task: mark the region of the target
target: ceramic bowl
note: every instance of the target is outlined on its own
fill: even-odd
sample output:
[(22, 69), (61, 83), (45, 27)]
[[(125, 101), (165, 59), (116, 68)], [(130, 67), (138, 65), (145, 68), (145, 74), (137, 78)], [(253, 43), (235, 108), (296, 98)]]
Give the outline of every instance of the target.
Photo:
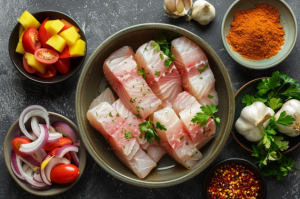
[[(106, 171), (113, 176), (123, 181), (137, 186), (157, 188), (170, 186), (178, 184), (190, 179), (200, 173), (213, 162), (223, 148), (228, 138), (228, 135), (232, 125), (234, 114), (234, 98), (233, 89), (230, 78), (225, 67), (219, 57), (214, 51), (206, 42), (196, 35), (186, 30), (176, 26), (165, 24), (153, 23), (141, 24), (124, 29), (116, 33), (100, 44), (90, 57), (83, 69), (78, 82), (76, 93), (76, 114), (77, 122), (82, 139), (88, 151), (97, 163)], [(109, 150), (109, 145), (100, 133), (95, 130), (89, 123), (86, 116), (89, 107), (93, 99), (98, 96), (101, 88), (105, 88), (108, 84), (103, 73), (102, 67), (105, 60), (111, 53), (126, 45), (130, 46), (135, 50), (143, 44), (153, 39), (159, 38), (162, 34), (169, 38), (176, 38), (181, 36), (185, 36), (199, 45), (207, 55), (212, 70), (215, 76), (218, 95), (222, 98), (218, 107), (220, 111), (216, 114), (221, 118), (221, 124), (217, 127), (216, 136), (201, 150), (203, 157), (192, 169), (188, 170), (177, 163), (166, 154), (158, 163), (158, 166), (152, 170), (150, 174), (144, 179), (140, 179), (123, 164), (118, 159), (114, 154), (112, 150)], [(170, 166), (172, 168), (166, 169)]]
[[(234, 123), (232, 127), (231, 133), (235, 139), (242, 147), (250, 152), (254, 152), (252, 148), (252, 146), (253, 142), (251, 142), (244, 138), (244, 136), (238, 133), (235, 127), (235, 124), (237, 120), (240, 116), (242, 110), (246, 105), (242, 103), (242, 98), (247, 94), (251, 95), (255, 95), (257, 91), (257, 84), (264, 78), (259, 78), (251, 81), (247, 83), (242, 87), (239, 89), (235, 95), (235, 106), (236, 104), (235, 112)], [(281, 154), (285, 154), (292, 151), (300, 145), (300, 138), (298, 137), (292, 137), (288, 136), (285, 134), (278, 132), (278, 135), (283, 136), (285, 141), (289, 141), (289, 149), (285, 151), (281, 152)]]
[[(39, 76), (35, 74), (31, 74), (26, 71), (23, 66), (23, 55), (19, 53), (15, 52), (19, 39), (19, 29), (20, 23), (17, 23), (12, 31), (11, 35), (10, 35), (8, 48), (10, 57), (14, 65), (20, 73), (29, 79), (40, 83), (57, 83), (66, 80), (71, 77), (80, 69), (83, 64), (87, 55), (73, 59), (71, 59), (71, 65), (70, 69), (68, 73), (63, 75), (58, 72), (56, 76), (55, 77), (51, 79), (47, 79), (40, 77)], [(48, 16), (50, 20), (59, 19), (64, 19), (76, 27), (81, 31), (77, 32), (81, 35), (81, 39), (85, 41), (86, 41), (86, 38), (84, 33), (76, 21), (66, 14), (56, 11), (41, 11), (43, 12), (32, 13), (32, 14), (41, 24)], [(87, 44), (86, 47), (85, 52), (87, 52)]]
[(262, 173), (258, 167), (254, 164), (247, 160), (239, 158), (230, 158), (221, 161), (215, 164), (209, 171), (206, 175), (203, 185), (203, 193), (204, 199), (211, 199), (211, 198), (208, 191), (209, 183), (210, 180), (214, 171), (224, 165), (228, 163), (235, 163), (243, 166), (253, 172), (253, 173), (257, 178), (257, 180), (259, 184), (260, 190), (258, 194), (257, 199), (266, 199), (267, 197), (267, 184)]
[[(297, 38), (297, 23), (296, 18), (292, 10), (287, 3), (283, 0), (236, 0), (229, 8), (224, 16), (221, 28), (221, 35), (225, 49), (232, 58), (241, 65), (251, 69), (260, 70), (267, 69), (275, 66), (281, 63), (285, 59), (286, 59), (293, 49), (295, 45)], [(281, 15), (281, 19), (280, 23), (285, 31), (285, 43), (282, 47), (278, 54), (273, 57), (259, 61), (249, 60), (243, 57), (237, 52), (233, 50), (231, 45), (227, 41), (226, 37), (230, 30), (230, 25), (233, 20), (234, 15), (237, 11), (250, 8), (254, 8), (254, 5), (259, 3), (267, 3), (272, 6), (276, 7)]]
[[(35, 189), (29, 184), (25, 181), (19, 179), (13, 172), (11, 166), (11, 153), (12, 147), (11, 143), (14, 138), (14, 133), (21, 128), (19, 128), (19, 120), (17, 120), (10, 128), (6, 136), (3, 146), (3, 152), (6, 166), (13, 179), (17, 182), (16, 183), (26, 191), (32, 194), (39, 196), (51, 196), (59, 194), (65, 192), (78, 182), (82, 175), (84, 171), (86, 163), (86, 150), (83, 144), (80, 145), (78, 154), (79, 162), (79, 169), (80, 173), (77, 179), (71, 183), (65, 184), (55, 184), (51, 185), (49, 189)], [(75, 133), (77, 138), (81, 143), (80, 135), (76, 126), (72, 121), (65, 117), (57, 113), (49, 112), (50, 124), (56, 121), (60, 121), (65, 123), (70, 126)], [(30, 122), (27, 122), (26, 124), (27, 130), (30, 126)], [(41, 123), (45, 123), (42, 118), (38, 118)]]

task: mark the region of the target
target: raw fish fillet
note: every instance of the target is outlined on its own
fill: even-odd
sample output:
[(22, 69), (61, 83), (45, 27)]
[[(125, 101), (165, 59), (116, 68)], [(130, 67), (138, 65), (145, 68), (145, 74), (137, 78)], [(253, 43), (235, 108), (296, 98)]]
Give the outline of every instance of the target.
[[(218, 103), (218, 96), (215, 90), (215, 79), (212, 71), (209, 65), (208, 60), (205, 54), (199, 46), (190, 40), (185, 37), (181, 37), (172, 41), (171, 51), (174, 55), (175, 59), (174, 63), (181, 75), (182, 83), (184, 90), (188, 92), (196, 98), (198, 102), (203, 103), (201, 104), (206, 105), (206, 103), (211, 103), (207, 99), (210, 94), (214, 94), (213, 97), (215, 101), (214, 102)], [(199, 69), (206, 69), (199, 72)], [(215, 104), (216, 106), (219, 104)]]
[(113, 89), (117, 94), (127, 108), (135, 114), (143, 118), (147, 117), (154, 112), (161, 103), (161, 100), (154, 94), (141, 75), (138, 74), (137, 69), (137, 65), (133, 57), (134, 53), (131, 47), (127, 46), (124, 46), (110, 55), (105, 61), (103, 68), (104, 73), (108, 81), (111, 85)]
[(166, 131), (157, 129), (156, 130), (160, 138), (160, 144), (174, 160), (181, 164), (186, 168), (190, 169), (196, 164), (198, 160), (202, 158), (202, 155), (195, 146), (192, 141), (188, 134), (187, 134), (183, 128), (182, 123), (174, 111), (171, 107), (167, 107), (154, 113), (154, 123), (159, 122), (164, 125), (167, 130)]
[(179, 73), (174, 65), (171, 65), (169, 69), (163, 64), (168, 58), (162, 51), (158, 52), (154, 50), (154, 46), (151, 45), (151, 43), (156, 42), (152, 40), (140, 46), (135, 55), (136, 62), (140, 68), (144, 68), (146, 76), (146, 81), (154, 93), (160, 100), (164, 101), (168, 101), (172, 103), (173, 101), (180, 92), (182, 92), (182, 87), (181, 78)]
[(178, 110), (179, 111), (179, 115), (185, 129), (188, 133), (197, 149), (201, 148), (213, 138), (215, 133), (216, 127), (214, 120), (210, 118), (207, 123), (204, 127), (200, 127), (201, 124), (194, 123), (191, 121), (197, 113), (202, 112), (203, 112), (200, 107), (202, 106), (200, 105), (194, 97), (185, 91), (185, 92), (179, 94), (175, 101), (173, 105), (174, 110)]
[(140, 178), (146, 177), (149, 173), (157, 164), (141, 149), (136, 139), (133, 137), (126, 138), (125, 136), (126, 132), (131, 131), (130, 127), (127, 123), (110, 104), (106, 102), (102, 102), (97, 106), (88, 111), (87, 117), (91, 125), (103, 135), (106, 140), (107, 140), (116, 156), (127, 166)]
[(107, 103), (111, 104), (115, 102), (115, 98), (111, 90), (109, 89), (111, 88), (108, 88), (102, 92), (98, 97), (94, 99), (89, 108), (90, 109), (91, 109), (98, 105), (102, 102), (109, 102)]
[(166, 155), (166, 150), (161, 146), (157, 143), (155, 139), (153, 139), (153, 140), (150, 144), (146, 149), (147, 153), (152, 159), (153, 160), (156, 162), (158, 162), (164, 155), (165, 153)]

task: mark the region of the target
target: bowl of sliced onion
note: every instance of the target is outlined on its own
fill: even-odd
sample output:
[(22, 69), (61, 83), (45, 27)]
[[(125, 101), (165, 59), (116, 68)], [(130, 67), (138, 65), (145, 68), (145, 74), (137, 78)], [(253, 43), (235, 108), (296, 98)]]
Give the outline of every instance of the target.
[[(10, 128), (7, 133), (4, 143), (3, 150), (5, 162), (8, 170), (14, 180), (26, 191), (32, 194), (40, 196), (51, 196), (59, 194), (71, 188), (81, 177), (85, 167), (86, 161), (86, 150), (83, 144), (80, 144), (80, 137), (76, 125), (67, 118), (57, 113), (49, 112), (43, 107), (36, 105), (32, 105), (23, 110), (19, 118)], [(64, 173), (67, 175), (60, 175)]]

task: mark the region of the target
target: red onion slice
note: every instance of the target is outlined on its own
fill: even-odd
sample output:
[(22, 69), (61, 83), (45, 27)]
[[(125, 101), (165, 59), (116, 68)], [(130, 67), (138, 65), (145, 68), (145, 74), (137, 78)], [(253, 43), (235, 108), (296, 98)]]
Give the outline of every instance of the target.
[(53, 133), (49, 133), (49, 137), (47, 142), (50, 143), (54, 142), (58, 142), (60, 137), (63, 137), (61, 133), (55, 133), (57, 132)]
[(42, 189), (50, 187), (47, 185), (47, 184), (39, 182), (35, 182), (37, 181), (33, 180), (33, 177), (28, 175), (22, 170), (22, 172), (21, 170), (22, 174), (27, 182), (35, 188)]
[(11, 152), (11, 163), (12, 169), (14, 173), (19, 179), (24, 180), (26, 179), (23, 177), (21, 172), (22, 168), (22, 164), (20, 159), (18, 155), (17, 157), (17, 155), (13, 149)]
[(31, 127), (34, 134), (38, 137), (39, 137), (41, 132), (40, 133), (39, 123), (37, 117), (32, 117), (31, 120)]
[[(32, 137), (31, 141), (32, 140), (33, 141), (37, 139), (37, 137), (33, 132), (29, 132), (29, 133)], [(28, 136), (23, 135), (19, 137), (25, 138), (30, 140), (30, 138), (26, 137)]]
[(79, 159), (76, 152), (72, 151), (70, 151), (70, 153), (72, 157), (72, 158), (74, 161), (77, 167), (79, 167)]
[(46, 151), (42, 148), (34, 154), (36, 155), (38, 161), (41, 163), (42, 161), (47, 155)]
[(76, 140), (74, 144), (74, 145), (79, 147), (80, 145), (80, 140)]
[(78, 147), (73, 145), (66, 145), (62, 147), (58, 150), (57, 151), (55, 155), (58, 157), (62, 158), (66, 153), (71, 151), (78, 152)]
[(40, 137), (39, 135), (38, 139), (33, 142), (26, 144), (22, 144), (19, 150), (21, 152), (27, 154), (31, 154), (36, 152), (42, 148), (47, 143), (49, 136), (49, 134), (47, 126), (43, 124), (39, 124), (41, 132)]
[(33, 178), (34, 181), (41, 183), (43, 183), (42, 179), (41, 178), (40, 174), (38, 174), (34, 173)]
[(49, 161), (51, 162), (49, 162), (44, 170), (45, 170), (45, 175), (48, 181), (51, 182), (51, 178), (50, 177), (51, 171), (53, 168), (54, 167), (59, 164), (70, 164), (70, 161), (68, 159), (64, 158), (60, 158), (54, 157), (54, 158)]
[(26, 123), (28, 119), (34, 116), (39, 116), (45, 119), (47, 125), (47, 129), (49, 129), (50, 123), (48, 115), (49, 115), (46, 109), (38, 105), (33, 105), (24, 109), (19, 118), (19, 125), (21, 130), (28, 138), (32, 140), (33, 139), (32, 137), (27, 131), (25, 127), (25, 123)]
[(18, 131), (14, 133), (14, 138), (20, 137), (20, 130), (18, 130)]
[(31, 176), (29, 177), (33, 177), (33, 169), (29, 168), (31, 167), (26, 164), (25, 163), (22, 167), (22, 168), (26, 175)]
[(56, 132), (53, 126), (51, 125), (50, 124), (49, 131), (51, 133), (56, 133)]
[(57, 122), (52, 123), (52, 125), (55, 129), (58, 132), (63, 134), (61, 135), (63, 135), (68, 138), (71, 139), (72, 143), (76, 143), (74, 142), (78, 139), (76, 139), (76, 136), (73, 130), (66, 124), (62, 122), (57, 121)]
[(31, 156), (21, 156), (17, 155), (19, 158), (20, 159), (29, 166), (33, 169), (35, 169), (35, 167), (40, 167), (40, 165), (41, 163), (36, 160), (36, 159)]
[[(45, 184), (50, 185), (52, 184), (47, 178), (45, 174), (45, 169), (41, 170), (40, 168), (40, 175), (42, 180)], [(43, 162), (44, 161), (52, 157), (53, 156), (48, 155), (44, 158)]]

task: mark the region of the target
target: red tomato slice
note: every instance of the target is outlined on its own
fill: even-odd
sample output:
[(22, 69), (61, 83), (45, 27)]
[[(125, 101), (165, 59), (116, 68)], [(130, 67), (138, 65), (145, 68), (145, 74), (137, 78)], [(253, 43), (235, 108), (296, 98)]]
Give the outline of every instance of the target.
[(57, 62), (59, 57), (59, 55), (55, 50), (44, 48), (36, 50), (34, 54), (35, 58), (36, 59), (40, 62), (47, 65), (51, 65)]
[(52, 151), (57, 148), (61, 147), (65, 145), (71, 145), (72, 143), (72, 141), (68, 138), (64, 137), (60, 137), (58, 142), (48, 143), (46, 143), (45, 147), (44, 145), (44, 150), (48, 151)]
[(79, 174), (79, 168), (72, 164), (58, 164), (60, 165), (56, 165), (51, 171), (50, 176), (52, 182), (60, 184), (64, 184), (69, 183), (76, 180), (78, 178)]
[(70, 68), (70, 59), (68, 58), (64, 58), (66, 59), (59, 59), (54, 65), (54, 66), (57, 70), (59, 73), (63, 74), (67, 74)]
[(42, 74), (38, 72), (36, 72), (37, 75), (43, 78), (48, 79), (54, 78), (56, 76), (57, 72), (54, 66), (52, 65), (48, 65), (46, 70), (45, 74)]
[(71, 58), (72, 56), (70, 54), (68, 46), (66, 44), (66, 46), (63, 51), (60, 55), (59, 57), (60, 59), (65, 58)]
[(68, 151), (63, 157), (67, 159), (71, 162), (71, 155)]
[(51, 36), (46, 30), (45, 27), (44, 28), (46, 22), (47, 22), (49, 18), (48, 18), (44, 20), (39, 29), (39, 37), (41, 44), (42, 47), (44, 48), (53, 49), (52, 47), (45, 43), (48, 41), (49, 38), (50, 40)]
[(22, 144), (26, 144), (31, 143), (31, 141), (25, 138), (17, 137), (18, 138), (14, 138), (12, 141), (12, 147), (13, 149), (18, 155), (23, 156), (28, 156), (28, 154), (23, 154), (23, 153), (19, 151), (19, 147), (20, 148)]
[[(48, 155), (53, 156), (56, 154), (57, 150), (61, 149), (59, 148), (57, 148), (48, 153)], [(69, 152), (67, 152), (63, 157), (67, 159), (71, 162), (71, 156)]]
[(25, 56), (25, 55), (24, 53), (23, 60), (23, 65), (25, 69), (28, 73), (35, 73), (37, 70), (34, 68), (28, 65), (27, 60)]
[(28, 28), (30, 29), (26, 30), (23, 36), (22, 41), (23, 47), (25, 51), (30, 53), (33, 54), (34, 54), (35, 50), (41, 48), (41, 43), (39, 41), (38, 30), (34, 28)]

